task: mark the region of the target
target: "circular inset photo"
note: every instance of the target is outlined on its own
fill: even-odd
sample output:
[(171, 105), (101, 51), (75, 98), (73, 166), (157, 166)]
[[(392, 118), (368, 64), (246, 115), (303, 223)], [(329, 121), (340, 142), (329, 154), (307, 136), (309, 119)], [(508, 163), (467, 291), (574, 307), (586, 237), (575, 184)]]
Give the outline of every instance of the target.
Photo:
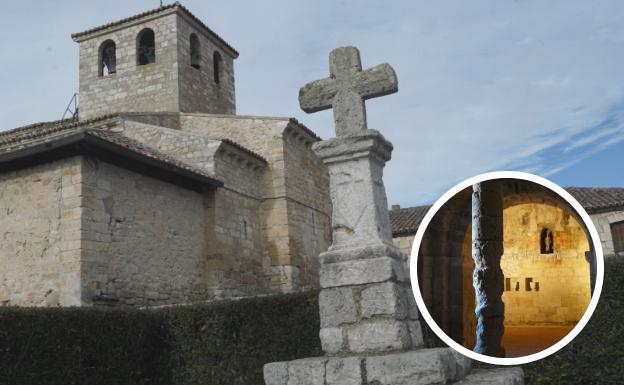
[(543, 178), (531, 174), (505, 171), (483, 174), (467, 180), (453, 187), (436, 202), (425, 216), (414, 239), (410, 261), (410, 271), (413, 291), (423, 319), (444, 342), (461, 353), (477, 360), (493, 364), (512, 365), (530, 362), (554, 353), (572, 340), (584, 327), (596, 306), (602, 286), (604, 270), (602, 251), (597, 231), (588, 215), (577, 201), (562, 188)]

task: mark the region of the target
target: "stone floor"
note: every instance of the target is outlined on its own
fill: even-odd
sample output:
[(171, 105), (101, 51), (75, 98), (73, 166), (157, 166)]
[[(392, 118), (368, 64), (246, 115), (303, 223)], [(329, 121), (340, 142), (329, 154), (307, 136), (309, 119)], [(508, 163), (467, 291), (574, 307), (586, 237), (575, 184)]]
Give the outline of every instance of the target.
[(563, 338), (573, 329), (574, 325), (568, 326), (505, 326), (505, 333), (503, 337), (503, 343), (506, 353), (506, 357), (517, 357), (529, 355), (543, 350), (551, 346)]

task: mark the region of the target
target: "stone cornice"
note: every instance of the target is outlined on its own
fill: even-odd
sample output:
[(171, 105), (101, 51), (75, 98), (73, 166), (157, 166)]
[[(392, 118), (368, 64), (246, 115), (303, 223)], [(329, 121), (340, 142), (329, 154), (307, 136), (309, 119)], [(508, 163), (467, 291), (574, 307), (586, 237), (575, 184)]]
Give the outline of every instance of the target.
[(327, 164), (347, 161), (360, 158), (369, 157), (383, 164), (391, 159), (391, 154), (393, 147), (391, 143), (384, 138), (382, 134), (375, 130), (369, 129), (358, 135), (339, 137), (315, 143), (312, 147), (317, 156)]

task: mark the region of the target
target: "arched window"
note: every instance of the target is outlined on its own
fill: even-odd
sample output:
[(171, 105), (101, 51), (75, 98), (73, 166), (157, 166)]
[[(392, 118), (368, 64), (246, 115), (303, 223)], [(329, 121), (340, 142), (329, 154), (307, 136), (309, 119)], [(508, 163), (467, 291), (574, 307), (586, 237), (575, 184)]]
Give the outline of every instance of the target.
[(156, 62), (155, 61), (156, 56), (155, 47), (155, 37), (153, 29), (146, 28), (139, 32), (137, 39), (137, 60), (139, 65), (144, 65)]
[(541, 254), (552, 254), (554, 251), (554, 238), (552, 230), (547, 228), (543, 228), (541, 232), (540, 237), (540, 250)]
[(110, 40), (106, 40), (100, 47), (99, 54), (99, 76), (108, 76), (112, 74), (116, 73), (116, 45), (114, 41)]
[(218, 52), (214, 52), (213, 57), (213, 77), (216, 84), (220, 84), (222, 68), (222, 60), (221, 56)]
[(200, 69), (200, 43), (198, 38), (196, 34), (195, 35), (194, 33), (190, 35), (190, 58), (191, 66), (197, 69)]

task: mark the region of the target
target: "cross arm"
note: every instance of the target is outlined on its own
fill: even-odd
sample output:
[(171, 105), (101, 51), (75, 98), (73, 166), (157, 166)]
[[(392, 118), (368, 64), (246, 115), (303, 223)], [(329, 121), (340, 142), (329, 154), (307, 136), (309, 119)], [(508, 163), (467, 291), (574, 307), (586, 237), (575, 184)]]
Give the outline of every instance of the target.
[(313, 81), (302, 87), (299, 92), (299, 101), (301, 109), (307, 113), (311, 113), (328, 109), (332, 107), (332, 102), (338, 90), (336, 79), (330, 78), (324, 79)]
[(384, 63), (358, 73), (354, 76), (354, 80), (352, 83), (355, 91), (362, 96), (365, 100), (398, 92), (398, 82), (396, 74), (393, 68), (389, 64)]

